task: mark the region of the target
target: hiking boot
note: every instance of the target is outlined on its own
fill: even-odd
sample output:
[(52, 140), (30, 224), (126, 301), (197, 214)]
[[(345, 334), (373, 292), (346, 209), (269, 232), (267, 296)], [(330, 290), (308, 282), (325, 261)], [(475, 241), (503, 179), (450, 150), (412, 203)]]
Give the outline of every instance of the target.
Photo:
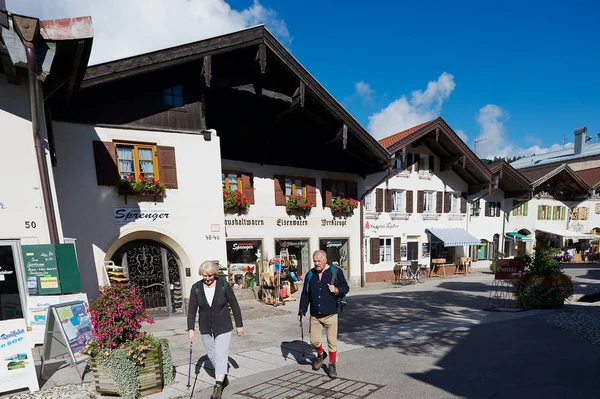
[(211, 395), (210, 399), (221, 399), (222, 397), (222, 385), (215, 385), (213, 391), (212, 395)]
[(328, 373), (330, 378), (333, 379), (337, 378), (337, 376), (336, 363), (331, 363), (329, 364)]
[(322, 353), (318, 354), (317, 358), (313, 364), (313, 368), (316, 370), (320, 369), (324, 361), (327, 357), (327, 354), (324, 350)]

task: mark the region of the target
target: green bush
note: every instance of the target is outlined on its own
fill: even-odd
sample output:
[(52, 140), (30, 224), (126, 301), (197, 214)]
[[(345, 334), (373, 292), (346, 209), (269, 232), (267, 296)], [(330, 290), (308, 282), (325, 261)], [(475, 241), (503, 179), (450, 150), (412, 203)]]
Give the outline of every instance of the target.
[(490, 271), (495, 274), (496, 272), (496, 261), (492, 261), (490, 264)]

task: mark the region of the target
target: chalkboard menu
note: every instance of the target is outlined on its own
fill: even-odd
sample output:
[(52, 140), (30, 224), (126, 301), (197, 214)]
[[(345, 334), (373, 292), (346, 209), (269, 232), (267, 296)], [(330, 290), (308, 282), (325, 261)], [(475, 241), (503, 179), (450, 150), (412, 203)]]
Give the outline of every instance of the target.
[(57, 294), (61, 293), (59, 278), (58, 265), (55, 246), (50, 244), (42, 244), (40, 245), (23, 245), (22, 249), (27, 280), (28, 291), (30, 295), (51, 294)]

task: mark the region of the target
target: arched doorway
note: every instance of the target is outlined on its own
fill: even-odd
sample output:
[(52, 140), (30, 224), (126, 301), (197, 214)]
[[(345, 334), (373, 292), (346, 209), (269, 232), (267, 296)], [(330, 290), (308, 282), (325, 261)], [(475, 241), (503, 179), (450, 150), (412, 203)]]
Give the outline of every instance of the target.
[(499, 241), (500, 235), (498, 234), (494, 234), (493, 238), (492, 247), (491, 259), (497, 259), (498, 257), (499, 245)]
[[(516, 251), (515, 255), (519, 255), (520, 254), (525, 253), (528, 251), (528, 247), (527, 242), (522, 240), (523, 239), (518, 239), (517, 242), (516, 247)], [(531, 238), (532, 232), (527, 229), (520, 229), (519, 231), (518, 229), (518, 234)]]
[(182, 286), (179, 261), (174, 253), (169, 249), (156, 241), (145, 239), (137, 239), (129, 242), (121, 246), (114, 254), (111, 260), (117, 265), (123, 266), (128, 276), (130, 284), (136, 287), (138, 293), (141, 297), (145, 309), (154, 314), (169, 314), (183, 312)]

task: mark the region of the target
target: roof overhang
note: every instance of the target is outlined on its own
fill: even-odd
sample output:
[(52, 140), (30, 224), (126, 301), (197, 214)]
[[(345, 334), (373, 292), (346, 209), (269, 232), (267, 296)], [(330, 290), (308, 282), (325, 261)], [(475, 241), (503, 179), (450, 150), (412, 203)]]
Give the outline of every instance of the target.
[(531, 183), (534, 191), (534, 195), (546, 193), (559, 200), (581, 200), (587, 198), (591, 192), (591, 187), (574, 171), (567, 165), (567, 164), (563, 164)]
[(410, 146), (414, 148), (423, 145), (435, 154), (441, 160), (440, 171), (452, 170), (469, 185), (469, 195), (475, 194), (483, 191), (489, 193), (495, 189), (492, 173), (449, 126), (441, 117), (422, 126), (413, 132), (401, 138), (386, 148), (391, 153), (400, 152), (404, 155), (408, 151)]
[(503, 191), (505, 198), (516, 198), (531, 197), (533, 189), (529, 180), (505, 161), (503, 160), (489, 166), (490, 171), (493, 173), (494, 177), (498, 179), (498, 183), (497, 188)]

